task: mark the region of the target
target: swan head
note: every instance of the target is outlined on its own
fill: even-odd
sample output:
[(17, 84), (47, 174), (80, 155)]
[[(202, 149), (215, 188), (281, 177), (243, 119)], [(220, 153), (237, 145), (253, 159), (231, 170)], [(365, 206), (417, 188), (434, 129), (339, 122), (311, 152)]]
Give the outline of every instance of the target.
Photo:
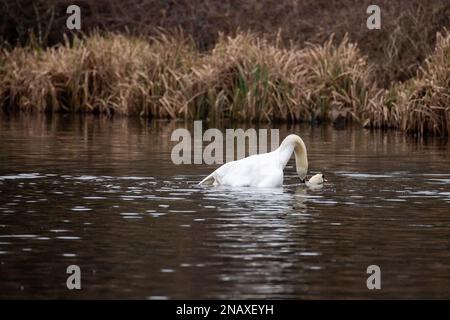
[(308, 180), (308, 183), (312, 185), (320, 185), (324, 183), (325, 179), (324, 175), (320, 173), (313, 176)]

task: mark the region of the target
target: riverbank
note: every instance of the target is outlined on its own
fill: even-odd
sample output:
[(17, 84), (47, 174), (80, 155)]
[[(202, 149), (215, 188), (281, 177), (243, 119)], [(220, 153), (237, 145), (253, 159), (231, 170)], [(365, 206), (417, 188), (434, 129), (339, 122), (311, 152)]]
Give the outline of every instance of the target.
[(212, 50), (205, 52), (198, 50), (192, 40), (182, 34), (160, 34), (151, 38), (135, 37), (117, 34), (95, 34), (72, 43), (46, 49), (37, 46), (17, 47), (9, 51), (3, 50), (0, 56), (0, 103), (5, 110), (32, 112), (73, 112), (136, 115), (154, 118), (225, 119), (252, 121), (320, 121), (357, 122), (366, 127), (399, 129), (407, 133), (449, 135), (450, 119), (448, 88), (450, 81), (450, 37), (448, 33), (438, 34), (436, 48), (415, 77), (386, 89), (380, 89), (374, 76), (373, 67), (359, 51), (357, 45), (344, 38), (339, 44), (331, 38), (321, 45), (293, 46), (287, 48), (276, 41), (269, 41), (250, 33), (242, 32), (233, 37), (221, 36)]

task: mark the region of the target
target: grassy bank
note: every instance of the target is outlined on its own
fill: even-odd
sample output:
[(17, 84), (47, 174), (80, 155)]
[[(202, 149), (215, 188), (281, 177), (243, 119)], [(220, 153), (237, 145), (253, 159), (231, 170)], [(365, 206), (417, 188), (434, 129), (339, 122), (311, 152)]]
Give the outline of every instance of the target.
[(450, 33), (446, 31), (442, 33), (438, 33), (436, 46), (434, 51), (426, 60), (424, 64), (419, 70), (417, 76), (402, 83), (394, 84), (389, 89), (379, 91), (371, 101), (364, 117), (364, 126), (399, 129), (408, 133), (415, 133), (421, 135), (427, 133), (444, 136), (450, 135)]
[[(450, 28), (450, 4), (448, 0), (379, 0), (375, 3), (370, 0), (252, 0), (240, 1), (220, 0), (197, 1), (185, 0), (167, 1), (155, 0), (79, 0), (75, 2), (68, 0), (31, 0), (9, 1), (0, 1), (0, 43), (3, 39), (13, 46), (19, 43), (23, 45), (30, 41), (30, 35), (42, 46), (60, 44), (63, 40), (67, 15), (66, 8), (73, 3), (79, 5), (82, 13), (82, 31), (89, 34), (94, 30), (121, 32), (127, 30), (133, 34), (149, 36), (155, 34), (155, 28), (170, 30), (180, 28), (195, 41), (196, 45), (203, 50), (211, 50), (217, 42), (219, 31), (234, 37), (238, 30), (245, 31), (274, 40), (278, 31), (281, 30), (281, 41), (286, 44), (291, 42), (301, 47), (308, 43), (323, 44), (333, 33), (339, 43), (347, 33), (350, 41), (356, 43), (373, 67), (380, 86), (387, 88), (391, 81), (404, 81), (414, 76), (418, 68), (432, 51), (436, 41), (436, 32), (445, 27)], [(367, 7), (372, 4), (380, 6), (382, 13), (382, 27), (379, 31), (366, 29)]]
[(379, 89), (373, 75), (373, 68), (355, 45), (345, 37), (339, 42), (330, 38), (321, 45), (309, 45), (302, 47), (280, 45), (278, 40), (270, 41), (249, 33), (241, 32), (233, 37), (220, 36), (212, 51), (200, 52), (191, 39), (180, 34), (170, 35), (162, 33), (150, 38), (135, 37), (116, 34), (94, 35), (72, 43), (46, 49), (37, 46), (19, 47), (9, 50), (3, 50), (0, 56), (0, 103), (6, 109), (38, 112), (49, 111), (85, 112), (132, 115), (136, 114), (159, 118), (209, 118), (260, 121), (316, 121), (352, 120), (371, 127), (395, 128), (411, 133), (449, 135), (450, 36), (446, 33), (438, 37), (435, 52), (427, 59), (417, 76), (401, 84), (392, 85), (389, 89)]
[(147, 115), (151, 117), (191, 118), (228, 118), (240, 120), (308, 120), (333, 118), (337, 113), (356, 119), (366, 107), (373, 83), (369, 79), (370, 68), (355, 46), (346, 39), (336, 46), (331, 39), (322, 46), (309, 46), (304, 49), (292, 48), (286, 49), (248, 33), (240, 33), (235, 38), (221, 37), (213, 50), (203, 54), (196, 49), (192, 42), (181, 34), (168, 36), (163, 34), (148, 40), (128, 36), (111, 34), (103, 36), (95, 35), (74, 43), (44, 50), (38, 47), (20, 47), (2, 53), (2, 66), (0, 72), (0, 95), (2, 104), (5, 108), (32, 111), (72, 111)]

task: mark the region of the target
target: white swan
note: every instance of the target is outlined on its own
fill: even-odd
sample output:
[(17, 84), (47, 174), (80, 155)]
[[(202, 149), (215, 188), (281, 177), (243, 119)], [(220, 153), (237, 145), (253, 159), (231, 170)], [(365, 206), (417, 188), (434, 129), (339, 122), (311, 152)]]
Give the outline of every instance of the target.
[(283, 170), (288, 162), (293, 152), (295, 153), (296, 165), (297, 174), (304, 183), (308, 168), (307, 151), (303, 140), (297, 135), (291, 134), (285, 138), (279, 147), (275, 150), (268, 153), (250, 156), (239, 160), (228, 162), (220, 167), (198, 184), (211, 185), (223, 185), (237, 187), (247, 186), (256, 187), (280, 187), (283, 183)]

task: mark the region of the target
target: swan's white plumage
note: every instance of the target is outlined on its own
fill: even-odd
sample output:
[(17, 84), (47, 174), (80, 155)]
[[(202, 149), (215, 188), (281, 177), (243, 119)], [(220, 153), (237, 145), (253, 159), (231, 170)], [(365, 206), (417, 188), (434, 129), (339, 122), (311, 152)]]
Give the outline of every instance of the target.
[(239, 160), (228, 162), (220, 167), (198, 184), (213, 185), (225, 185), (235, 187), (249, 186), (258, 187), (278, 187), (283, 185), (283, 170), (293, 153), (295, 152), (297, 172), (300, 178), (304, 180), (306, 176), (308, 165), (306, 148), (301, 138), (296, 135), (289, 135), (276, 150), (268, 153), (250, 156)]

